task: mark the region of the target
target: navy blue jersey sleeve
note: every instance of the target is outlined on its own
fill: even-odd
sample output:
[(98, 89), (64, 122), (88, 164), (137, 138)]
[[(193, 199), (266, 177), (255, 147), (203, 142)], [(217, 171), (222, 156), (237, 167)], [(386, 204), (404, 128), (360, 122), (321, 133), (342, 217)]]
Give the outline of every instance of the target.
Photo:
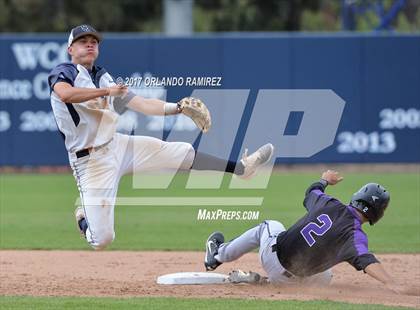
[(64, 63), (57, 65), (50, 73), (48, 77), (48, 83), (50, 88), (50, 92), (52, 92), (55, 84), (58, 82), (65, 82), (73, 86), (78, 73), (77, 69), (75, 65), (71, 63)]

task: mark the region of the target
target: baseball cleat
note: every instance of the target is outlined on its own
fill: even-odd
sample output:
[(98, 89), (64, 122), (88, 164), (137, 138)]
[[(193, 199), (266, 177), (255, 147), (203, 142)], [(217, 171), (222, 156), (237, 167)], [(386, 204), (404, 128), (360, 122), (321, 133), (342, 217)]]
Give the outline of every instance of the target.
[(220, 232), (213, 232), (208, 238), (206, 242), (206, 251), (204, 263), (206, 270), (207, 271), (211, 271), (215, 270), (218, 266), (222, 264), (221, 262), (217, 261), (215, 257), (218, 253), (218, 248), (219, 250), (220, 245), (224, 243), (224, 237), (222, 233)]
[(77, 227), (82, 237), (86, 238), (85, 232), (82, 229), (79, 224), (81, 220), (85, 219), (85, 215), (84, 210), (82, 206), (78, 206), (75, 210), (75, 215)]
[(244, 173), (237, 176), (243, 179), (248, 179), (254, 176), (259, 168), (268, 162), (271, 158), (273, 154), (274, 150), (274, 146), (270, 143), (268, 143), (259, 148), (257, 151), (248, 156), (248, 149), (246, 149), (242, 156), (241, 162), (244, 166)]

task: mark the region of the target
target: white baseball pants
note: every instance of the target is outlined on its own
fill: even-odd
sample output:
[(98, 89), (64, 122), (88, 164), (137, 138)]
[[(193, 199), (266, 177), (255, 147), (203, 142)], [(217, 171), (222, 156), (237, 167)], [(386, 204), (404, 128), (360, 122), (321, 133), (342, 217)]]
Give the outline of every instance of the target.
[(191, 144), (182, 142), (166, 142), (152, 137), (142, 136), (130, 136), (116, 133), (110, 143), (92, 152), (87, 156), (77, 158), (75, 154), (69, 154), (69, 160), (75, 176), (80, 194), (81, 204), (83, 206), (88, 227), (86, 234), (87, 241), (94, 249), (103, 249), (115, 239), (114, 224), (114, 209), (119, 181), (123, 175), (147, 171), (167, 169), (189, 169), (193, 162), (195, 153)]

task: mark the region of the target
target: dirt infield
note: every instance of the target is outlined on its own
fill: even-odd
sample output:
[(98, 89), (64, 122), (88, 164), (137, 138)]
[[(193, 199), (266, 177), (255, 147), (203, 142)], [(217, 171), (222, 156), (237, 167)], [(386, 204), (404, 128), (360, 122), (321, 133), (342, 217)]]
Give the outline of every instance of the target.
[[(203, 253), (193, 252), (135, 252), (107, 251), (103, 252), (85, 251), (7, 251), (0, 251), (0, 295), (61, 296), (113, 296), (118, 297), (151, 296), (200, 297), (245, 298), (278, 300), (289, 299), (302, 300), (323, 299), (356, 303), (369, 303), (406, 306), (420, 308), (420, 255), (403, 255), (397, 254), (377, 255), (384, 265), (398, 280), (409, 288), (405, 294), (397, 295), (389, 292), (384, 287), (361, 272), (356, 272), (349, 264), (341, 264), (335, 267), (332, 285), (327, 288), (237, 284), (164, 286), (156, 284), (156, 277), (163, 274), (186, 271), (203, 271)], [(259, 265), (257, 254), (250, 253), (234, 263), (224, 264), (216, 270), (220, 273), (226, 273), (236, 268), (264, 273)]]

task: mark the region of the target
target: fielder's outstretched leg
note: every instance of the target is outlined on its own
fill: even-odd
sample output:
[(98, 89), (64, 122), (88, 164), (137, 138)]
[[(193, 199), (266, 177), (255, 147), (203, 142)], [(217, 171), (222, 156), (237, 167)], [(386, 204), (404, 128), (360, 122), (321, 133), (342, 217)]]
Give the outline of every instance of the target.
[(249, 156), (246, 149), (241, 160), (237, 162), (218, 158), (214, 156), (194, 150), (191, 144), (183, 142), (167, 142), (156, 138), (140, 136), (126, 136), (126, 146), (121, 145), (119, 149), (125, 149), (126, 152), (122, 160), (123, 174), (166, 169), (195, 170), (209, 170), (233, 173), (242, 178), (247, 179), (255, 175), (258, 169), (269, 161), (273, 155), (274, 149), (273, 145), (269, 143), (264, 145)]
[(191, 169), (198, 170), (210, 170), (227, 172), (235, 174), (239, 177), (244, 179), (248, 179), (254, 176), (259, 168), (268, 162), (271, 158), (275, 149), (272, 144), (268, 143), (259, 148), (257, 151), (248, 156), (248, 150), (246, 149), (239, 162), (229, 161), (215, 157), (214, 156), (196, 151), (194, 157)]

